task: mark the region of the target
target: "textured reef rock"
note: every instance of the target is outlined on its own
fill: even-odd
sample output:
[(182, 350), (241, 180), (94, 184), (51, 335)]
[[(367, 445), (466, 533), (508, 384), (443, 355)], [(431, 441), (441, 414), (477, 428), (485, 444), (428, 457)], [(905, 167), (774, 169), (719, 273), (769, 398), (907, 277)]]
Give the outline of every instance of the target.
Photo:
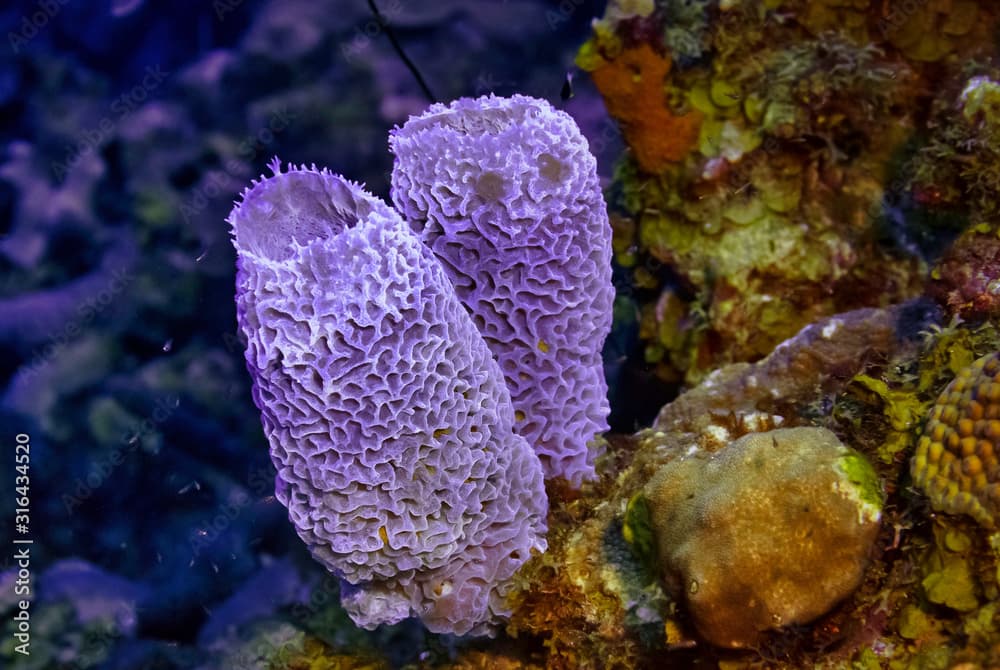
[(979, 320), (986, 318), (1000, 316), (1000, 238), (995, 232), (981, 232), (973, 230), (964, 234), (952, 244), (938, 263), (928, 285), (928, 294), (932, 296), (949, 312), (963, 319)]
[(537, 451), (547, 478), (564, 477), (574, 486), (594, 477), (595, 439), (607, 429), (608, 401), (600, 351), (611, 326), (613, 291), (611, 283), (611, 231), (596, 173), (596, 163), (572, 117), (539, 100), (519, 95), (508, 99), (489, 96), (475, 100), (461, 99), (448, 106), (436, 105), (393, 132), (389, 144), (396, 158), (392, 179), (392, 199), (399, 210), (443, 264), (459, 295), (501, 365), (514, 403), (518, 430)]
[(653, 423), (653, 429), (661, 433), (701, 431), (718, 417), (750, 415), (771, 404), (794, 403), (802, 399), (831, 394), (856, 373), (865, 360), (883, 356), (898, 345), (899, 329), (907, 327), (911, 312), (921, 307), (917, 302), (907, 306), (888, 309), (860, 309), (827, 318), (805, 327), (793, 337), (782, 343), (767, 357), (754, 363), (736, 363), (720, 368), (698, 385), (663, 407)]
[(345, 587), (341, 599), (355, 621), (366, 628), (416, 615), (437, 632), (486, 633), (506, 610), (503, 600), (511, 576), (533, 552), (544, 550), (546, 500), (540, 465), (524, 439), (513, 433), (514, 414), (500, 369), (454, 292), (441, 266), (394, 211), (359, 187), (333, 174), (303, 168), (284, 173), (274, 164), (274, 176), (254, 184), (230, 215), (238, 256), (237, 299), (239, 324), (248, 341), (246, 358), (277, 473), (276, 491), (298, 532), (318, 560), (353, 587)]
[(730, 647), (756, 646), (762, 631), (808, 622), (823, 614), (859, 586), (880, 523), (881, 495), (875, 471), (860, 454), (844, 446), (835, 435), (825, 428), (802, 427), (747, 434), (710, 456), (702, 452), (674, 460), (660, 470), (646, 489), (658, 554), (668, 578), (684, 596), (699, 633), (713, 644)]
[[(930, 489), (930, 506), (918, 490), (931, 461), (954, 464), (940, 492), (969, 490), (983, 506), (992, 505), (988, 415), (1000, 333), (993, 323), (946, 325), (933, 302), (925, 298), (884, 309), (862, 309), (817, 321), (758, 362), (725, 366), (663, 408), (653, 428), (625, 440), (611, 435), (607, 470), (593, 494), (555, 500), (550, 518), (549, 551), (526, 566), (516, 579), (531, 583), (530, 591), (519, 594), (510, 629), (544, 636), (551, 668), (684, 666), (720, 656), (713, 646), (744, 648), (725, 653), (725, 667), (989, 668), (1000, 662), (998, 536), (965, 515), (929, 514), (930, 507), (943, 508)], [(978, 434), (974, 452), (963, 456), (962, 435)], [(952, 458), (945, 457), (951, 430), (960, 441)], [(935, 407), (934, 399), (955, 375), (960, 378)], [(931, 420), (912, 459), (929, 404)]]
[(993, 529), (1000, 513), (1000, 466), (997, 459), (1000, 448), (1000, 353), (993, 353), (979, 359), (962, 371), (942, 392), (932, 410), (911, 462), (914, 483), (925, 491), (935, 509), (952, 514), (967, 514), (986, 527)]
[[(898, 158), (915, 125), (911, 110), (919, 92), (917, 68), (869, 41), (865, 24), (878, 18), (872, 2), (870, 19), (851, 3), (717, 3), (664, 1), (650, 14), (630, 2), (613, 2), (578, 56), (578, 64), (592, 76), (630, 147), (618, 170), (614, 209), (616, 260), (633, 291), (619, 298), (639, 311), (644, 359), (664, 382), (694, 385), (721, 364), (759, 359), (804, 326), (820, 318), (856, 308), (885, 306), (918, 295), (923, 278), (922, 258), (885, 245), (884, 198), (893, 187), (886, 166)], [(645, 130), (641, 118), (658, 118), (656, 126)]]

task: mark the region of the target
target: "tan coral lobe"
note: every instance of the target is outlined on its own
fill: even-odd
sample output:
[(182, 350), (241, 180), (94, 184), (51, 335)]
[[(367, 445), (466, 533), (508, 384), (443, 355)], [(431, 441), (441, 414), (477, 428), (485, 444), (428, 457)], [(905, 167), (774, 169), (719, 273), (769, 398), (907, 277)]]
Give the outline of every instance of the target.
[(816, 620), (849, 595), (860, 585), (881, 516), (881, 493), (875, 472), (860, 454), (846, 447), (830, 430), (817, 427), (797, 427), (744, 435), (713, 454), (697, 451), (663, 465), (646, 488), (658, 558), (669, 586), (682, 597), (700, 635), (716, 646), (751, 649), (760, 643), (764, 632)]

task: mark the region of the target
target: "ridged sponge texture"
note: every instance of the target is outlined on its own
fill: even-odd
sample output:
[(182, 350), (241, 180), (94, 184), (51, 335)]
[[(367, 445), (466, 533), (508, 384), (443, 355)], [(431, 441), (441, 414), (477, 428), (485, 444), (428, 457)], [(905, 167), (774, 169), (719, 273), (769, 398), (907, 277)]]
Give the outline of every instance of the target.
[(596, 162), (573, 119), (544, 101), (525, 96), (460, 99), (447, 106), (438, 104), (391, 133), (389, 145), (396, 158), (392, 178), (392, 199), (397, 209), (442, 262), (458, 294), (499, 361), (513, 399), (517, 430), (534, 446), (548, 478), (563, 477), (575, 485), (594, 477), (595, 438), (607, 430), (608, 402), (600, 350), (611, 327), (613, 292), (611, 280), (611, 231), (596, 172)]
[(353, 587), (345, 587), (342, 598), (355, 622), (367, 628), (416, 615), (435, 632), (486, 633), (506, 611), (503, 601), (511, 576), (534, 551), (543, 551), (547, 505), (539, 461), (526, 442), (513, 431), (513, 410), (501, 371), (458, 298), (439, 263), (391, 208), (358, 186), (328, 172), (302, 168), (283, 173), (275, 166), (275, 175), (254, 184), (230, 215), (238, 256), (237, 301), (239, 324), (248, 341), (246, 359), (277, 473), (276, 492), (300, 536), (318, 560)]

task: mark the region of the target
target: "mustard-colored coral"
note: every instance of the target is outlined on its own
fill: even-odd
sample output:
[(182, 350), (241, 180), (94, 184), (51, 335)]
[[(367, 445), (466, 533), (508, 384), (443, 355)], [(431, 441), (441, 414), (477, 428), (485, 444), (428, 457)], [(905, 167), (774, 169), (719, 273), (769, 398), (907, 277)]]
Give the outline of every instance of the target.
[(903, 0), (888, 3), (888, 11), (879, 23), (880, 30), (890, 43), (904, 53), (907, 57), (917, 61), (938, 61), (959, 47), (978, 26), (982, 27), (983, 23), (980, 19), (980, 9), (976, 0), (937, 0), (911, 3)]
[(811, 0), (802, 3), (803, 13), (801, 19), (804, 25), (813, 33), (819, 35), (834, 30), (842, 31), (860, 42), (867, 41), (869, 37), (866, 13), (870, 5), (870, 0)]
[(602, 62), (592, 73), (592, 78), (607, 104), (609, 113), (619, 121), (626, 139), (642, 169), (648, 172), (657, 172), (669, 164), (682, 160), (697, 144), (703, 114), (695, 110), (679, 116), (669, 109), (664, 88), (666, 78), (671, 68), (671, 60), (655, 51), (647, 43), (637, 47), (626, 49), (612, 60)]
[(933, 408), (911, 464), (911, 470), (915, 483), (925, 491), (934, 509), (953, 514), (968, 514), (988, 528), (994, 528), (1000, 511), (1000, 463), (996, 457), (1000, 446), (1000, 351), (980, 358), (956, 377), (941, 394)]

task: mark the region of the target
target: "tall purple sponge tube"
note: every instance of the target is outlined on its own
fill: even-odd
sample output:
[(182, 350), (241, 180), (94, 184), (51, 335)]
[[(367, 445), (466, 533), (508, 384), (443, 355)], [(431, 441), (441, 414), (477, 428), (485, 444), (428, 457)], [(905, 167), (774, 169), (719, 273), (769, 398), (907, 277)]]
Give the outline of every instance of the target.
[(345, 582), (341, 599), (356, 624), (368, 628), (416, 615), (434, 632), (488, 634), (508, 610), (504, 603), (514, 572), (536, 551), (545, 551), (546, 500), (540, 463), (528, 444), (513, 431), (514, 413), (501, 371), (440, 266), (395, 211), (357, 185), (327, 171), (299, 168), (283, 173), (275, 163), (274, 176), (255, 182), (229, 216), (238, 255), (237, 292), (238, 323), (248, 341), (246, 359), (277, 474), (276, 494), (312, 555)]
[(391, 133), (390, 148), (395, 157), (392, 184), (392, 201), (425, 243), (442, 262), (458, 294), (499, 361), (512, 396), (516, 418), (515, 429), (529, 441), (540, 458), (547, 478), (564, 477), (575, 486), (595, 476), (594, 459), (610, 413), (600, 351), (611, 327), (614, 292), (611, 280), (611, 230), (596, 171), (596, 161), (573, 119), (542, 100), (524, 96), (502, 98), (492, 96), (435, 105)]

